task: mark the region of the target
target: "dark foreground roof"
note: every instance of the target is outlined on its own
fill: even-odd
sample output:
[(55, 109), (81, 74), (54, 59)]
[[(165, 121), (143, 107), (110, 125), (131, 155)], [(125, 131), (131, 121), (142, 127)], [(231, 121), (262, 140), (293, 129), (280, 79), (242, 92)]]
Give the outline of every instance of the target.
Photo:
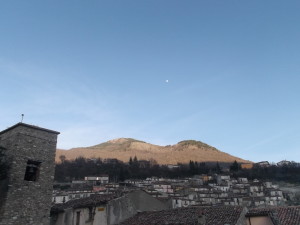
[(62, 212), (66, 209), (71, 208), (75, 209), (76, 208), (95, 207), (100, 205), (105, 204), (109, 201), (115, 198), (115, 196), (113, 195), (108, 195), (94, 194), (96, 195), (91, 195), (90, 197), (78, 199), (71, 200), (65, 203), (56, 204), (52, 206), (51, 211), (51, 213), (57, 213)]
[(155, 212), (144, 212), (140, 213), (135, 216), (124, 221), (121, 225), (194, 225), (199, 224), (198, 221), (204, 215), (205, 219), (205, 224), (216, 225), (222, 225), (226, 224), (235, 225), (241, 215), (243, 211), (243, 207), (225, 206), (220, 207), (198, 207), (180, 208), (171, 210), (167, 210)]
[(263, 208), (251, 209), (246, 215), (246, 217), (265, 216), (269, 216), (275, 225), (300, 225), (300, 206), (290, 206), (288, 207), (281, 207)]

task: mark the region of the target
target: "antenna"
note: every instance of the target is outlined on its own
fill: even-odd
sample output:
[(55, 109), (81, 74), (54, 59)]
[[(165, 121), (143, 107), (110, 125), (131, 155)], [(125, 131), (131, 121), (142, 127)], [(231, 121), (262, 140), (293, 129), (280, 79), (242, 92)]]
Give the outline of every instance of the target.
[(24, 114), (21, 114), (22, 119), (21, 117), (21, 124), (23, 122)]

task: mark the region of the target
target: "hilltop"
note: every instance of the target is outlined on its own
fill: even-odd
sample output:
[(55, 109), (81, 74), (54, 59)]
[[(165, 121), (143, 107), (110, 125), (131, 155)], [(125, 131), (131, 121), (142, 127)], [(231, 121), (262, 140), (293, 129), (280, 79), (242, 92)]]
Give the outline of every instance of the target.
[(221, 151), (209, 145), (199, 141), (191, 140), (181, 141), (174, 145), (161, 146), (148, 143), (130, 138), (119, 138), (89, 147), (73, 148), (69, 150), (62, 150), (58, 149), (56, 153), (56, 162), (60, 161), (59, 157), (64, 154), (67, 160), (72, 160), (81, 156), (88, 158), (115, 158), (128, 163), (129, 158), (135, 156), (140, 160), (148, 160), (152, 159), (156, 160), (158, 164), (168, 164), (187, 163), (191, 160), (199, 162), (232, 162), (235, 160), (242, 163), (249, 163), (249, 161), (236, 157)]

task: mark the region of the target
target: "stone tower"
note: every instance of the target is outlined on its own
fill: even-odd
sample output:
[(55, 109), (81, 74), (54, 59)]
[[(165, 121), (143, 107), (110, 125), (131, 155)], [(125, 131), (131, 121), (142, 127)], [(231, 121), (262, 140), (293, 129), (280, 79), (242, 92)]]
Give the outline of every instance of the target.
[(6, 178), (0, 180), (0, 225), (49, 225), (49, 221), (52, 193), (55, 165), (55, 157), (58, 132), (23, 123), (19, 123), (9, 128), (0, 132), (0, 147), (9, 163), (9, 167)]

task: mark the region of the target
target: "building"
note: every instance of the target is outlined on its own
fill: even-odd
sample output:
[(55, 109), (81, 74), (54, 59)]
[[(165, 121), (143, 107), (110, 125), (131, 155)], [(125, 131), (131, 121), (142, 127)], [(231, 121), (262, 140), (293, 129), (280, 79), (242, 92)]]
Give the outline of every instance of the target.
[(256, 165), (257, 165), (261, 167), (269, 167), (270, 165), (271, 164), (267, 161), (262, 161), (255, 164)]
[(58, 132), (23, 123), (19, 123), (9, 128), (0, 132), (0, 144), (1, 148), (5, 149), (5, 155), (10, 161), (10, 168), (5, 179), (0, 180), (0, 225), (19, 225), (23, 224), (30, 225), (48, 225), (51, 205), (53, 184), (55, 165), (55, 158), (57, 138)]
[(92, 185), (101, 184), (108, 184), (109, 182), (109, 175), (106, 175), (102, 174), (104, 175), (94, 176), (88, 176), (83, 179), (88, 182), (94, 184)]
[(279, 162), (278, 161), (277, 166), (281, 167), (282, 166), (287, 166), (293, 164), (291, 162), (286, 160), (283, 160)]
[(51, 225), (94, 225), (98, 224), (105, 225), (109, 225), (118, 224), (124, 220), (133, 216), (140, 212), (149, 211), (159, 211), (167, 209), (167, 204), (160, 201), (143, 191), (139, 190), (130, 192), (120, 197), (117, 197), (113, 195), (91, 195), (90, 197), (81, 199), (71, 200), (63, 204), (57, 204), (52, 207), (51, 212)]
[(85, 224), (89, 225), (94, 223), (95, 224), (106, 224), (107, 219), (106, 206), (108, 202), (114, 198), (112, 195), (94, 195), (87, 198), (71, 200), (63, 204), (58, 204), (54, 205), (51, 209), (51, 225), (80, 225)]

